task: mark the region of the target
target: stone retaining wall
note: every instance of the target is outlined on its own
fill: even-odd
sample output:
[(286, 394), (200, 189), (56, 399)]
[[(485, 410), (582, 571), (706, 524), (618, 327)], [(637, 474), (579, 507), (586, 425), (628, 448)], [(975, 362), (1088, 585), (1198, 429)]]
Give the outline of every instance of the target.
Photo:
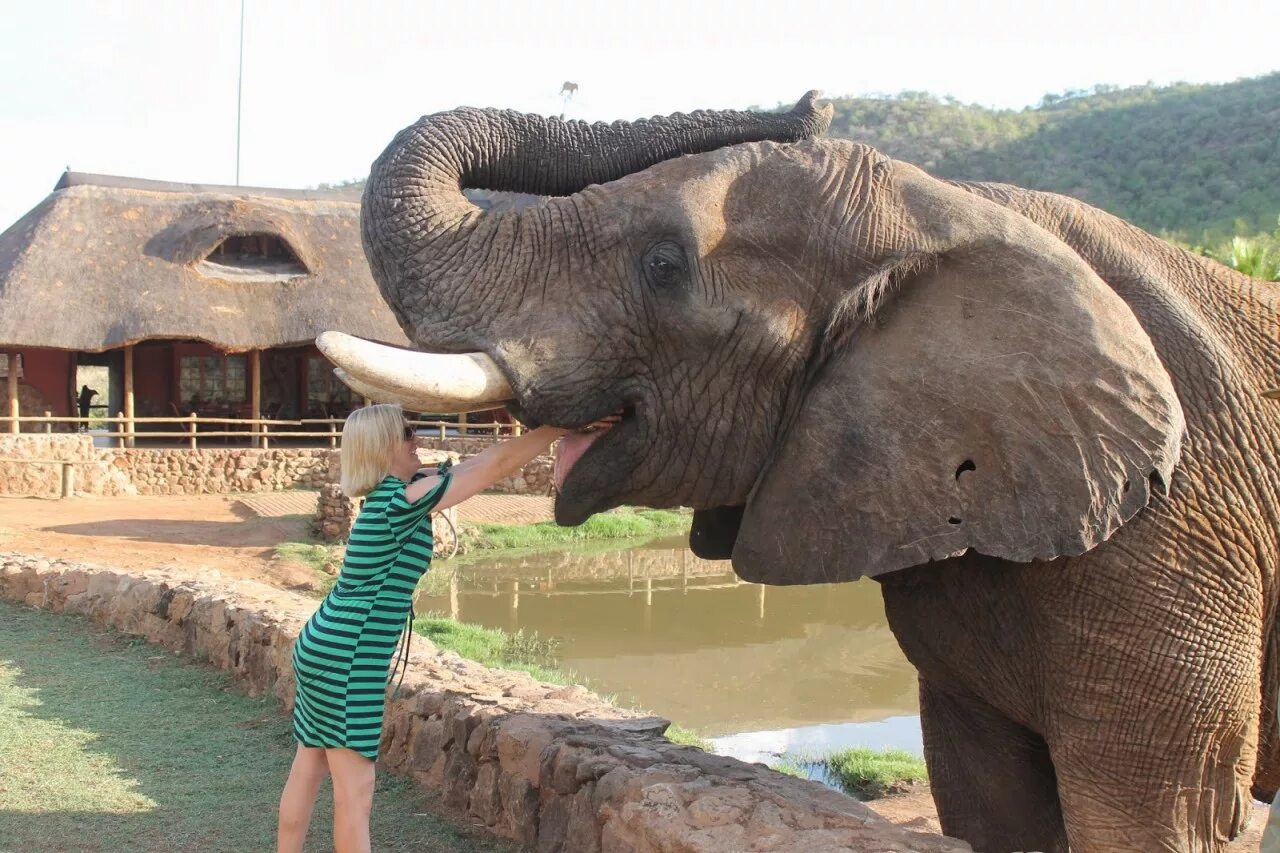
[(140, 448), (96, 448), (90, 434), (21, 434), (0, 436), (0, 460), (33, 460), (29, 461), (0, 461), (0, 496), (57, 497), (60, 492), (61, 467), (42, 460), (53, 460), (72, 463), (75, 473), (75, 493), (80, 496), (220, 494), (279, 490), (289, 488), (319, 489), (328, 479), (329, 458), (338, 456), (332, 449), (296, 448), (256, 449), (252, 448), (166, 449)]
[[(894, 827), (856, 801), (811, 782), (669, 742), (662, 737), (667, 721), (611, 707), (584, 689), (543, 684), (522, 673), (490, 670), (416, 639), (402, 690), (387, 706), (380, 762), (390, 770), (410, 775), (495, 832), (537, 850), (582, 853), (622, 851), (968, 851), (962, 842)], [(294, 691), (289, 663), (293, 640), (316, 602), (251, 581), (229, 581), (210, 571), (195, 581), (164, 571), (130, 572), (0, 553), (0, 597), (59, 612), (77, 613), (156, 643), (203, 658), (228, 671), (252, 694), (272, 693), (288, 704)]]
[(74, 473), (76, 494), (110, 496), (138, 493), (127, 474), (115, 466), (113, 458), (93, 446), (92, 438), (86, 434), (38, 434), (0, 434), (0, 496), (58, 497), (61, 493), (62, 462), (71, 464)]
[(338, 453), (329, 449), (284, 448), (267, 450), (246, 448), (208, 449), (191, 450), (135, 448), (131, 449), (98, 451), (111, 455), (111, 464), (126, 474), (139, 495), (188, 495), (272, 491), (290, 488), (319, 489), (326, 479), (329, 457)]
[[(90, 434), (0, 434), (0, 496), (56, 497), (60, 494), (61, 466), (38, 460), (59, 460), (74, 464), (77, 496), (221, 494), (280, 490), (289, 488), (320, 489), (337, 481), (335, 471), (339, 452), (329, 448), (207, 448), (201, 449), (95, 448)], [(495, 485), (493, 491), (517, 494), (546, 494), (551, 480), (553, 460), (550, 456), (535, 458), (523, 471)], [(490, 439), (418, 438), (419, 449), (437, 451), (455, 459), (466, 458), (492, 445)]]

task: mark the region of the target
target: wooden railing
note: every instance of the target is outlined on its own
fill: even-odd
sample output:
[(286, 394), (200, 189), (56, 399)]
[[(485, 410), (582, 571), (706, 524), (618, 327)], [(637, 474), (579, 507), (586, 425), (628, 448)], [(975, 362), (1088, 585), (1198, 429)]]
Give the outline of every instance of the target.
[[(93, 426), (92, 436), (114, 439), (117, 447), (134, 447), (137, 439), (187, 442), (189, 449), (198, 450), (199, 441), (217, 438), (229, 443), (233, 439), (248, 440), (249, 446), (269, 449), (273, 440), (313, 440), (322, 446), (338, 448), (344, 418), (290, 419), (215, 418), (196, 415), (161, 417), (126, 417), (122, 412), (113, 417), (94, 417), (54, 416), (47, 410), (43, 416), (24, 416), (3, 419), (9, 422), (11, 432), (19, 432), (21, 424), (43, 425), (43, 433), (53, 433), (55, 425), (69, 425), (73, 431)], [(519, 424), (453, 422), (438, 420), (409, 420), (422, 437), (456, 437), (492, 439), (521, 434), (523, 427)], [(95, 428), (105, 423), (116, 427), (105, 431)], [(171, 429), (156, 429), (161, 425), (169, 425)]]

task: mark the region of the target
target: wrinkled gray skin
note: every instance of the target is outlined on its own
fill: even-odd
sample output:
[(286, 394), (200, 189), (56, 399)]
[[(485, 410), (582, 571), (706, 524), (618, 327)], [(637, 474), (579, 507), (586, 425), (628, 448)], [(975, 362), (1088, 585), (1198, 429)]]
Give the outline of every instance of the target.
[[(431, 352), (484, 351), (499, 363), (517, 396), (510, 407), (527, 421), (577, 427), (625, 405), (625, 421), (598, 441), (571, 472), (557, 503), (557, 520), (571, 525), (619, 503), (695, 507), (694, 548), (728, 558), (743, 578), (781, 585), (878, 577), (892, 628), (919, 674), (926, 755), (943, 829), (982, 850), (1216, 850), (1243, 828), (1251, 787), (1269, 801), (1280, 779), (1272, 710), (1276, 699), (1277, 409), (1257, 395), (1278, 377), (1276, 286), (1240, 276), (1069, 198), (998, 185), (944, 183), (855, 142), (818, 139), (830, 116), (808, 96), (787, 116), (705, 112), (606, 127), (470, 109), (426, 117), (401, 133), (377, 162), (365, 193), (364, 236), (375, 278), (415, 345)], [(485, 215), (465, 202), (462, 185), (558, 196), (536, 209)]]

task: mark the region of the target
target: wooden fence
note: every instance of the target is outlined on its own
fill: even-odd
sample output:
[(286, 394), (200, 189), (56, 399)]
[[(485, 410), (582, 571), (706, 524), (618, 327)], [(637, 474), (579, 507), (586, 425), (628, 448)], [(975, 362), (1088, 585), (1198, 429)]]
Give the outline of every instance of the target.
[[(216, 418), (193, 414), (181, 417), (126, 417), (122, 412), (113, 417), (96, 416), (87, 418), (54, 416), (47, 410), (43, 416), (23, 416), (6, 418), (12, 433), (20, 432), (22, 424), (42, 425), (44, 433), (53, 433), (56, 425), (68, 425), (73, 432), (104, 424), (114, 427), (105, 431), (92, 429), (92, 436), (113, 439), (119, 448), (134, 447), (138, 439), (185, 442), (190, 450), (197, 450), (201, 440), (219, 439), (228, 444), (234, 439), (247, 441), (249, 446), (269, 449), (273, 440), (302, 440), (313, 446), (339, 447), (344, 418), (306, 419), (288, 420), (284, 419)], [(454, 437), (494, 439), (523, 433), (521, 424), (474, 423), (433, 420), (409, 420), (420, 436), (445, 438)]]

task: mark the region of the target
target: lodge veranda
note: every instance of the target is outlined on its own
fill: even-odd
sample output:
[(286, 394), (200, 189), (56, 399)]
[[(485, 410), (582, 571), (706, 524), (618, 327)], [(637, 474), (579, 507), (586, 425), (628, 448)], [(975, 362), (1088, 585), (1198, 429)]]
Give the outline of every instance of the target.
[[(318, 333), (334, 328), (397, 347), (409, 345), (371, 278), (359, 241), (359, 190), (290, 190), (181, 184), (66, 172), (46, 199), (0, 235), (0, 381), (5, 397), (0, 433), (91, 434), (95, 446), (120, 448), (337, 447), (345, 417), (368, 401), (344, 387), (313, 342)], [(495, 437), (521, 430), (502, 411), (465, 416), (407, 413), (423, 436)], [(97, 379), (93, 387), (85, 379), (87, 370)]]

